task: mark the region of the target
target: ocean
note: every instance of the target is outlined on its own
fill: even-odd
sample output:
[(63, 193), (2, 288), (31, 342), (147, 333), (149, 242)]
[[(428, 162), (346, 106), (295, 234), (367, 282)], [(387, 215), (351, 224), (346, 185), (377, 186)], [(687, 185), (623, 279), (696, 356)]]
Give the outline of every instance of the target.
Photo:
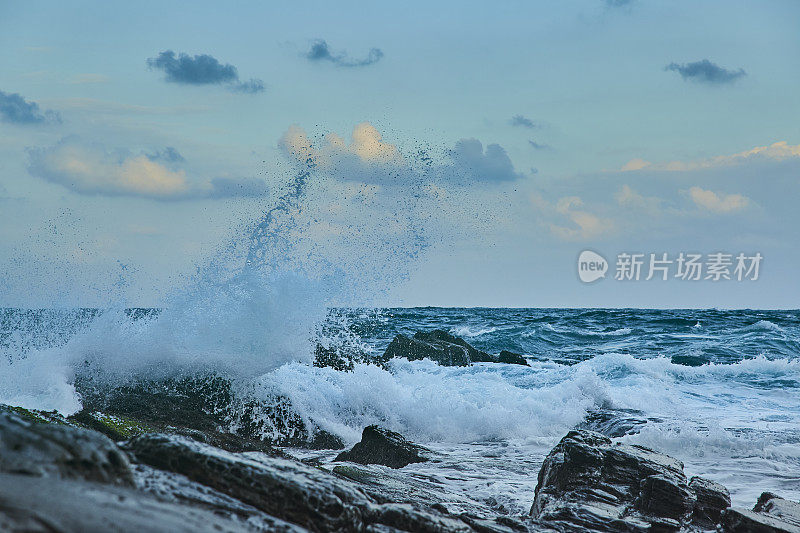
[[(800, 311), (713, 310), (416, 308), (323, 310), (321, 316), (293, 304), (294, 312), (274, 313), (286, 304), (282, 294), (298, 295), (290, 278), (271, 284), (287, 289), (263, 296), (259, 305), (235, 305), (219, 294), (215, 303), (225, 312), (205, 313), (208, 304), (160, 310), (0, 310), (0, 403), (72, 414), (83, 406), (76, 379), (90, 375), (103, 386), (114, 387), (144, 379), (156, 380), (189, 375), (222, 375), (242, 384), (238, 393), (263, 398), (283, 396), (306, 423), (341, 437), (349, 445), (359, 440), (362, 427), (377, 423), (444, 454), (446, 461), (408, 466), (405, 471), (439, 481), (455, 498), (477, 499), (510, 512), (525, 512), (530, 507), (539, 466), (546, 453), (571, 427), (593, 428), (626, 442), (644, 445), (684, 461), (688, 475), (703, 475), (730, 488), (735, 505), (748, 506), (766, 489), (793, 500), (800, 499)], [(386, 367), (357, 363), (350, 372), (312, 366), (315, 344), (355, 347), (368, 354), (380, 355), (396, 334), (443, 329), (490, 353), (508, 350), (525, 355), (530, 367), (483, 362), (467, 367), (444, 367), (429, 361), (391, 360)], [(296, 449), (294, 454), (329, 462), (336, 453)]]

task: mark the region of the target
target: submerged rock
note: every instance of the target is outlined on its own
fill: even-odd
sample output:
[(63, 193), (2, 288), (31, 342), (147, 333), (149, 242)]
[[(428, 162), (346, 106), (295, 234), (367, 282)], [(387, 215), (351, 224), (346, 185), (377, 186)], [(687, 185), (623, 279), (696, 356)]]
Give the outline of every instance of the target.
[(108, 438), (96, 432), (67, 425), (31, 422), (7, 413), (0, 413), (0, 472), (67, 479), (77, 479), (122, 485), (133, 485), (133, 477), (127, 456)]
[(411, 360), (430, 359), (443, 366), (467, 366), (475, 362), (485, 362), (529, 365), (522, 355), (504, 351), (498, 356), (476, 349), (464, 340), (442, 330), (434, 330), (429, 332), (417, 332), (410, 338), (401, 334), (396, 335), (385, 351), (382, 360), (386, 361), (395, 357), (404, 358)]
[(688, 484), (681, 461), (640, 446), (614, 443), (607, 437), (591, 431), (577, 430), (567, 434), (546, 458), (540, 471), (531, 515), (544, 524), (565, 531), (622, 531), (679, 530), (692, 522), (694, 514), (718, 512), (724, 498), (720, 490), (708, 483), (695, 480), (694, 487)]
[(800, 533), (800, 503), (786, 500), (772, 493), (764, 492), (759, 498), (752, 511), (739, 508), (730, 508), (723, 511), (721, 518), (721, 531), (728, 533)]
[(361, 464), (379, 464), (398, 469), (413, 463), (425, 462), (431, 459), (432, 451), (408, 441), (400, 434), (375, 425), (371, 425), (364, 428), (361, 441), (354, 445), (352, 449), (341, 453), (336, 457), (335, 461), (348, 461)]

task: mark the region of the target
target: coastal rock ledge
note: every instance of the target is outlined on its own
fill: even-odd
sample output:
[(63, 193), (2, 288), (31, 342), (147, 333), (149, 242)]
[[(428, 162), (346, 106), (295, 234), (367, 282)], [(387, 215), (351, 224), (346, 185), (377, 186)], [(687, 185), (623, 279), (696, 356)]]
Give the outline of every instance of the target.
[(687, 480), (680, 461), (644, 447), (613, 442), (609, 437), (587, 430), (570, 431), (543, 461), (529, 514), (513, 514), (485, 502), (448, 493), (434, 477), (414, 475), (413, 463), (430, 460), (430, 469), (446, 457), (413, 443), (398, 434), (377, 426), (365, 427), (361, 442), (338, 458), (366, 465), (334, 465), (316, 460), (301, 461), (287, 454), (292, 449), (231, 452), (182, 434), (142, 433), (118, 444), (94, 430), (72, 426), (72, 421), (49, 414), (15, 408), (0, 415), (0, 531), (192, 531), (245, 531), (391, 533), (400, 531), (437, 533), (638, 532), (642, 531), (800, 533), (800, 504), (764, 492), (752, 510), (730, 507), (729, 491), (713, 481), (697, 477)]
[(717, 483), (697, 476), (687, 481), (681, 461), (641, 446), (614, 443), (606, 436), (591, 431), (579, 430), (568, 433), (545, 459), (539, 474), (531, 516), (542, 525), (559, 531), (572, 532), (720, 531), (727, 532), (800, 533), (800, 504), (788, 501), (770, 493), (764, 493), (752, 511), (730, 507), (731, 502), (728, 489)]

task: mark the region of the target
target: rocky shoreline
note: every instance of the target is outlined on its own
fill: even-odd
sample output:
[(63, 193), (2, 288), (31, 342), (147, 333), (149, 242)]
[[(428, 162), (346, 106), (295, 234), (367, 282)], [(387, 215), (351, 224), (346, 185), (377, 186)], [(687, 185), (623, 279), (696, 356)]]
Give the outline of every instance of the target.
[[(576, 429), (568, 433), (546, 456), (538, 472), (535, 490), (521, 498), (531, 503), (529, 512), (521, 513), (447, 491), (434, 476), (412, 475), (409, 469), (421, 464), (435, 468), (452, 458), (409, 441), (404, 436), (375, 425), (364, 428), (360, 442), (347, 451), (339, 437), (309, 426), (295, 416), (285, 398), (272, 398), (258, 403), (237, 401), (231, 383), (214, 376), (96, 391), (88, 382), (78, 382), (86, 408), (72, 417), (0, 405), (0, 531), (218, 531), (477, 532), (481, 533), (699, 531), (744, 532), (800, 532), (800, 504), (764, 492), (751, 510), (732, 506), (727, 488), (704, 477), (687, 478), (681, 461), (644, 447), (613, 441), (637, 425), (635, 412), (620, 417), (594, 412)], [(429, 359), (446, 366), (480, 363), (528, 364), (522, 356), (508, 352), (488, 355), (444, 331), (396, 336), (382, 357), (371, 360), (372, 364), (385, 364), (392, 358)], [(315, 364), (345, 371), (366, 355), (320, 346)], [(298, 448), (329, 450), (331, 460), (299, 459), (291, 454)]]
[[(282, 531), (423, 532), (652, 531), (800, 532), (800, 505), (765, 492), (752, 509), (733, 508), (726, 488), (702, 477), (686, 478), (680, 461), (644, 447), (615, 443), (604, 435), (586, 430), (571, 431), (555, 446), (542, 464), (529, 515), (513, 515), (487, 512), (485, 508), (457, 512), (438, 491), (437, 483), (404, 482), (401, 469), (412, 462), (438, 461), (436, 454), (376, 425), (365, 428), (361, 442), (338, 456), (330, 469), (294, 458), (279, 449), (234, 453), (179, 433), (144, 433), (116, 443), (103, 434), (45, 414), (9, 408), (0, 415), (0, 530), (9, 531)], [(397, 470), (398, 474), (385, 477), (359, 467), (378, 464)]]

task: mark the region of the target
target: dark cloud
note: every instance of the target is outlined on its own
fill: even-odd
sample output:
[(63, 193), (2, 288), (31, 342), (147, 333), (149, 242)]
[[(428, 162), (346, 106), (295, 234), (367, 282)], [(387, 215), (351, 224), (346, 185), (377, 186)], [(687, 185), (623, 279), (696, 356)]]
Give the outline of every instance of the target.
[(714, 84), (722, 84), (731, 83), (742, 77), (746, 76), (746, 72), (742, 69), (732, 70), (721, 67), (712, 62), (707, 59), (703, 60), (684, 64), (672, 63), (665, 67), (665, 71), (671, 71), (678, 72), (684, 80), (694, 81), (703, 83)]
[(518, 114), (511, 118), (509, 122), (512, 126), (518, 127), (522, 127), (530, 129), (535, 129), (540, 127), (540, 125), (532, 120), (524, 116)]
[(537, 150), (550, 150), (551, 148), (549, 145), (545, 144), (538, 143), (532, 140), (529, 140), (528, 142), (530, 146)]
[(6, 93), (0, 90), (0, 120), (11, 123), (18, 124), (40, 124), (48, 122), (53, 122), (57, 123), (61, 121), (59, 114), (53, 111), (46, 110), (42, 112), (38, 104), (34, 102), (26, 101), (20, 94), (14, 93)]
[(359, 60), (350, 59), (345, 52), (338, 54), (332, 53), (326, 41), (319, 38), (313, 42), (311, 47), (306, 55), (307, 59), (314, 62), (324, 61), (328, 61), (338, 66), (347, 67), (358, 67), (367, 66), (375, 63), (382, 59), (384, 55), (381, 49), (375, 48), (370, 49), (367, 57), (363, 59)]
[(159, 161), (169, 163), (180, 163), (185, 162), (185, 159), (175, 148), (167, 146), (163, 150), (159, 150), (151, 154), (146, 154), (148, 158), (152, 161)]
[(504, 149), (498, 144), (489, 144), (484, 151), (482, 143), (476, 139), (460, 139), (450, 153), (453, 160), (455, 172), (465, 174), (473, 182), (491, 182), (512, 181), (521, 177), (514, 169), (512, 162)]
[(262, 92), (266, 89), (263, 81), (259, 79), (251, 79), (245, 82), (241, 82), (232, 86), (231, 85), (231, 89), (236, 92), (251, 94)]
[(236, 67), (230, 64), (222, 64), (212, 56), (205, 54), (191, 56), (184, 53), (177, 55), (171, 50), (161, 51), (157, 57), (148, 59), (147, 63), (150, 68), (163, 71), (166, 75), (166, 81), (179, 84), (194, 85), (226, 85), (233, 91), (249, 93), (255, 93), (264, 91), (264, 83), (256, 78), (246, 82), (241, 82)]

